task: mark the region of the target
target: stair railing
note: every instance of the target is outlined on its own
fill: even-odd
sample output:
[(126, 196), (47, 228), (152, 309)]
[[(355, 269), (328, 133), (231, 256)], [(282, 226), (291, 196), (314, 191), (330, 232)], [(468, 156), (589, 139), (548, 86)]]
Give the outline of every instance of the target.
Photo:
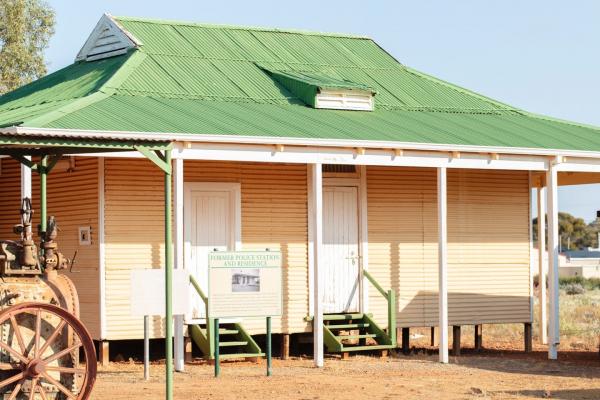
[(396, 327), (396, 312), (395, 305), (396, 307), (395, 292), (392, 290), (385, 291), (381, 286), (367, 270), (363, 270), (362, 273), (387, 301), (388, 327), (388, 335), (390, 338), (391, 342), (394, 346), (397, 344)]
[(205, 306), (206, 333), (209, 344), (210, 350), (210, 355), (214, 354), (214, 343), (212, 339), (214, 326), (214, 322), (212, 318), (209, 319), (208, 298), (202, 290), (199, 284), (192, 274), (189, 275), (191, 285), (192, 285), (197, 293), (203, 301)]

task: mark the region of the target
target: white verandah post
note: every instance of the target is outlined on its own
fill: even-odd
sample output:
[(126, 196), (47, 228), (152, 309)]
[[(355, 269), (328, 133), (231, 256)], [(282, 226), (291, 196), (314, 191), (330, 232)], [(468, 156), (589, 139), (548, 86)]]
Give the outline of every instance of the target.
[[(32, 175), (31, 170), (32, 169), (21, 163), (20, 167), (21, 177), (21, 199), (27, 197), (31, 199), (32, 193)], [(24, 157), (31, 160), (31, 156)]]
[[(184, 221), (184, 160), (179, 157), (173, 161), (174, 167), (174, 243), (175, 263), (174, 268), (179, 269), (184, 269), (184, 229), (183, 225)], [(180, 372), (184, 370), (184, 316), (177, 314), (174, 318), (174, 358), (175, 370)]]
[(437, 171), (438, 231), (438, 251), (439, 267), (438, 271), (439, 289), (438, 293), (439, 319), (439, 361), (442, 363), (448, 363), (448, 319), (447, 264), (447, 169), (441, 166)]
[(546, 241), (545, 222), (546, 208), (545, 203), (546, 191), (546, 187), (541, 186), (537, 188), (537, 207), (538, 229), (537, 233), (538, 239), (538, 264), (539, 299), (539, 323), (540, 331), (539, 333), (541, 344), (548, 344), (547, 331), (546, 280), (547, 269), (546, 254)]
[(323, 367), (324, 362), (323, 335), (323, 316), (322, 297), (321, 264), (320, 260), (322, 252), (323, 220), (322, 189), (322, 165), (319, 163), (311, 164), (310, 177), (309, 181), (311, 198), (312, 211), (309, 217), (309, 222), (312, 226), (311, 232), (313, 236), (309, 240), (312, 248), (313, 262), (312, 261), (313, 269), (312, 275), (313, 281), (313, 331), (314, 353), (314, 363), (316, 367)]
[(559, 341), (559, 297), (558, 266), (559, 247), (558, 220), (558, 210), (557, 173), (556, 166), (551, 162), (546, 176), (547, 190), (548, 240), (548, 274), (550, 303), (549, 312), (549, 340), (548, 355), (549, 359), (557, 359), (557, 353)]

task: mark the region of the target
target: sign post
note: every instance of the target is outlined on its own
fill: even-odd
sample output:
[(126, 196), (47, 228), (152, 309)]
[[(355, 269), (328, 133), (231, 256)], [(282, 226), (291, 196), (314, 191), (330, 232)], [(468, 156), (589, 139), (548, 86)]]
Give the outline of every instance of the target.
[(149, 380), (149, 317), (148, 315), (144, 315), (144, 380)]
[(272, 367), (271, 362), (272, 364), (271, 353), (271, 316), (267, 316), (266, 319), (266, 346), (267, 368), (267, 376), (271, 376), (272, 374)]
[(208, 287), (208, 318), (214, 318), (215, 358), (215, 377), (219, 376), (220, 372), (218, 341), (219, 318), (266, 317), (266, 346), (265, 353), (267, 361), (267, 377), (272, 375), (271, 321), (273, 316), (282, 316), (282, 280), (281, 269), (282, 257), (280, 252), (264, 251), (240, 251), (238, 252), (214, 252), (209, 254), (208, 259), (209, 272)]
[[(144, 331), (144, 379), (149, 380), (149, 358), (150, 316), (160, 316), (164, 317), (166, 315), (164, 297), (165, 299), (165, 276), (164, 269), (139, 269), (131, 271), (130, 284), (130, 293), (131, 297), (130, 312), (132, 317), (143, 317)], [(187, 313), (189, 308), (189, 297), (187, 293), (189, 285), (189, 276), (185, 270), (181, 269), (177, 269), (173, 271), (173, 306), (172, 304), (173, 315), (183, 315)], [(165, 321), (166, 325), (171, 321)]]
[(219, 377), (220, 373), (220, 364), (219, 339), (220, 341), (219, 334), (219, 319), (217, 318), (215, 319), (214, 330), (215, 345), (214, 354), (214, 373), (215, 377)]

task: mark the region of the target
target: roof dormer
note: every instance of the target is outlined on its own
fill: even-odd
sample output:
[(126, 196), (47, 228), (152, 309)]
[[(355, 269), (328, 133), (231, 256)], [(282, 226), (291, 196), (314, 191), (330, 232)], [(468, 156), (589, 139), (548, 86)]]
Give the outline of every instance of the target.
[(322, 109), (350, 110), (361, 111), (373, 111), (374, 107), (374, 97), (376, 93), (374, 89), (366, 85), (346, 80), (330, 77), (324, 74), (311, 72), (285, 71), (277, 70), (265, 70), (272, 78), (305, 103), (313, 108)]

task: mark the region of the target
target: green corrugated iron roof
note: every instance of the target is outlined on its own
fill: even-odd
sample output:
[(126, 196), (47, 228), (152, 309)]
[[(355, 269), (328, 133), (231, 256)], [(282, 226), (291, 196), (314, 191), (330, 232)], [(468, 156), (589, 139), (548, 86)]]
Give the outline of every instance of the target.
[[(196, 134), (395, 141), (400, 142), (600, 151), (600, 129), (534, 115), (419, 72), (402, 65), (370, 39), (366, 37), (253, 28), (218, 26), (117, 17), (116, 21), (143, 44), (127, 54), (102, 60), (76, 63), (0, 98), (0, 125), (72, 129), (183, 133)], [(327, 110), (310, 108), (299, 92), (283, 82), (286, 77), (311, 87), (324, 87), (335, 84), (377, 92), (374, 112)]]

